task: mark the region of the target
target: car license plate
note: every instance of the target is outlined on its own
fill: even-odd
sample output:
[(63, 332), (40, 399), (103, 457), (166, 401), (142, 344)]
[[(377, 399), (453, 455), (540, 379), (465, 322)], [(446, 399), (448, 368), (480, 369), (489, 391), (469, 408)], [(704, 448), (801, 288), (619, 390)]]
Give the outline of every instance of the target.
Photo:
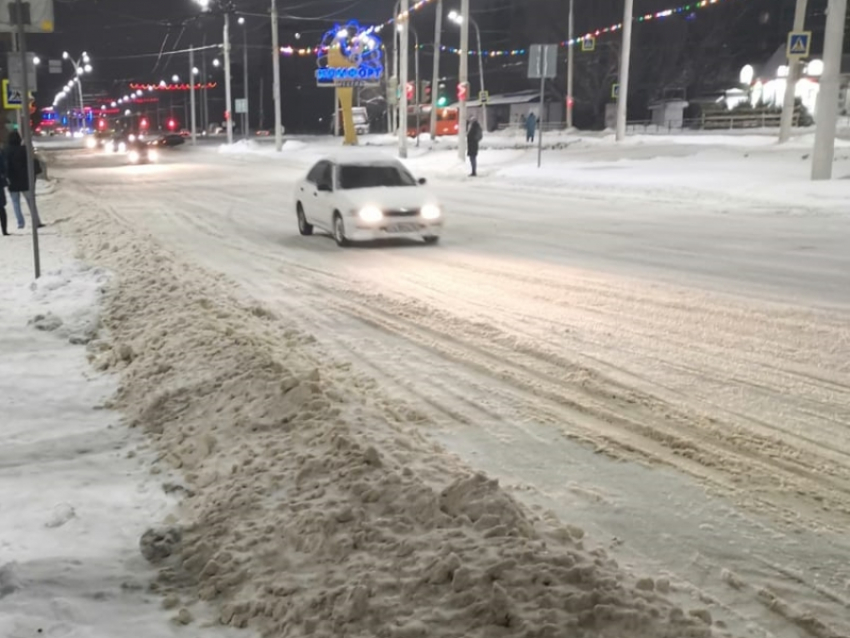
[(419, 231), (419, 227), (417, 224), (407, 223), (398, 224), (392, 225), (386, 227), (386, 232), (396, 234), (405, 233), (411, 233)]

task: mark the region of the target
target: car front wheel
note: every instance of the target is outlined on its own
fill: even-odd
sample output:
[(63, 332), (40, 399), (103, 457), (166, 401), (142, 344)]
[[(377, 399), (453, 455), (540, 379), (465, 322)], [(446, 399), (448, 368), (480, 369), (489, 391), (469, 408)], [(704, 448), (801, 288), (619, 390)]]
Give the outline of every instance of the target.
[(440, 236), (428, 236), (423, 238), (426, 245), (434, 245), (438, 244), (440, 240)]
[(308, 223), (302, 206), (299, 202), (297, 209), (297, 215), (299, 231), (302, 236), (308, 236), (312, 235), (314, 230), (313, 226)]
[(345, 232), (345, 228), (343, 218), (338, 212), (334, 218), (334, 239), (339, 247), (349, 247), (349, 242), (346, 237)]

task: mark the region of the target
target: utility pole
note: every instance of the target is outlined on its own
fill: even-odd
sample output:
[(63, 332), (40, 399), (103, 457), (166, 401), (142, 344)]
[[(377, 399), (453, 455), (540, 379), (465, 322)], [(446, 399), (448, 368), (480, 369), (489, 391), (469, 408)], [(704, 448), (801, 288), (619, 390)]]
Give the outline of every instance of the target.
[(404, 18), (397, 22), (400, 40), (401, 55), (399, 84), (401, 88), (399, 126), (398, 134), (399, 138), (399, 157), (403, 159), (408, 157), (408, 100), (407, 89), (409, 78), (409, 57), (410, 31), (409, 0), (401, 0), (401, 14)]
[[(795, 57), (789, 60), (788, 74), (780, 125), (779, 144), (786, 143), (790, 139), (796, 103), (796, 88), (801, 75), (802, 67), (802, 61)], [(804, 31), (808, 0), (797, 0), (795, 14), (793, 31), (798, 32)]]
[(205, 132), (209, 133), (209, 103), (208, 96), (209, 90), (207, 89), (208, 79), (208, 74), (206, 50), (206, 34), (204, 34), (203, 44), (204, 48), (204, 52), (202, 56), (202, 98), (203, 102), (202, 115), (202, 125)]
[(196, 107), (196, 81), (194, 51), (194, 48), (190, 48), (189, 55), (189, 73), (191, 89), (190, 90), (191, 114), (191, 134), (192, 146), (197, 145), (197, 130)]
[(30, 88), (29, 83), (29, 61), (26, 48), (26, 36), (24, 26), (24, 16), (22, 0), (16, 0), (17, 20), (17, 41), (23, 73), (23, 79), (22, 120), (29, 181), (29, 197), (25, 197), (30, 208), (31, 218), (35, 279), (40, 278), (41, 274), (39, 239), (38, 230), (41, 223), (37, 208), (36, 193), (35, 161), (30, 122), (29, 105)]
[(391, 119), (391, 133), (397, 133), (397, 127), (399, 123), (398, 113), (399, 114), (398, 106), (400, 99), (398, 89), (401, 85), (399, 79), (399, 38), (400, 34), (398, 29), (400, 10), (400, 0), (394, 4), (393, 29), (393, 76), (396, 93), (392, 107), (393, 115)]
[(420, 63), (420, 43), (418, 31), (413, 30), (415, 38), (414, 48), (415, 90), (414, 94), (416, 114), (416, 146), (420, 147), (421, 127), (421, 105), (422, 101), (421, 90)]
[(569, 9), (568, 40), (568, 59), (566, 121), (567, 130), (573, 129), (574, 91), (575, 52), (574, 33), (574, 0), (570, 0)]
[(436, 16), (434, 54), (434, 61), (432, 81), (432, 99), (430, 119), (430, 135), (432, 141), (436, 140), (437, 134), (438, 109), (439, 105), (440, 60), (441, 52), (443, 0), (437, 0), (436, 7)]
[(224, 14), (223, 46), (224, 50), (226, 107), (225, 110), (226, 119), (227, 141), (229, 145), (233, 144), (232, 88), (231, 83), (232, 79), (231, 68), (230, 23), (230, 14), (228, 9)]
[(249, 117), (249, 84), (248, 45), (247, 26), (243, 24), (243, 57), (244, 79), (244, 98), (245, 110), (243, 117), (244, 138), (247, 142), (249, 139), (249, 126), (250, 122)]
[(265, 78), (261, 77), (259, 83), (259, 123), (258, 127), (261, 131), (265, 129), (265, 120), (264, 97), (264, 79)]
[[(459, 83), (464, 86), (468, 95), (469, 77), (469, 36), (470, 14), (470, 0), (461, 0), (461, 10), (462, 22), (460, 26), (461, 33), (460, 42), (460, 60)], [(467, 100), (461, 100), (459, 106), (458, 155), (462, 161), (466, 161), (467, 145), (467, 119), (468, 115), (467, 106)]]
[(275, 115), (275, 145), (278, 152), (282, 152), (283, 142), (281, 92), (280, 71), (279, 21), (276, 0), (271, 0), (271, 18), (273, 58), (273, 95)]
[(847, 0), (829, 0), (823, 60), (824, 68), (820, 81), (816, 118), (817, 124), (813, 154), (812, 180), (827, 180), (832, 179), (840, 86), (840, 78), (845, 22), (847, 10)]
[(629, 89), (629, 79), (633, 16), (633, 0), (625, 0), (625, 7), (623, 25), (622, 45), (617, 113), (616, 141), (621, 142), (625, 140), (626, 134), (627, 112)]

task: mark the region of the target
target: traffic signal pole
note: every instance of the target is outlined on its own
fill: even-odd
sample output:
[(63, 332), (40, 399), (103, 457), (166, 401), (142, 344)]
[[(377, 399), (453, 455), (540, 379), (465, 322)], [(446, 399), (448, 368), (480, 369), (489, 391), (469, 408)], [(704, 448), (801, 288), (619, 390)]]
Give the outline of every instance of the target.
[(440, 65), (441, 48), (443, 0), (437, 0), (436, 7), (436, 13), (434, 63), (432, 83), (432, 98), (430, 120), (430, 135), (432, 141), (436, 140), (437, 134), (438, 111), (439, 103)]
[[(461, 8), (462, 22), (460, 26), (460, 61), (459, 82), (464, 91), (468, 94), (469, 72), (469, 46), (470, 0), (461, 0)], [(458, 154), (460, 161), (465, 161), (467, 152), (467, 130), (468, 118), (467, 101), (468, 95), (466, 95), (459, 101)]]
[[(789, 67), (780, 126), (779, 141), (780, 145), (789, 141), (793, 124), (793, 119), (796, 106), (796, 88), (801, 75), (802, 63), (799, 58), (794, 58), (789, 61)], [(793, 31), (798, 32), (804, 31), (808, 0), (797, 0)]]

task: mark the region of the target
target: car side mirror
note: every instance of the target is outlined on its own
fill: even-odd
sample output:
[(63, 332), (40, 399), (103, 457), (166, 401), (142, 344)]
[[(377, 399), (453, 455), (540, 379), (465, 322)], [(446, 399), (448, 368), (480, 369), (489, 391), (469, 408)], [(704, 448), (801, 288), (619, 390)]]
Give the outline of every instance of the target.
[(317, 189), (320, 192), (332, 192), (332, 188), (329, 184), (323, 183), (322, 184), (318, 184)]
[(427, 179), (425, 178), (422, 178), (418, 179), (418, 184), (421, 185), (426, 185), (427, 183)]

